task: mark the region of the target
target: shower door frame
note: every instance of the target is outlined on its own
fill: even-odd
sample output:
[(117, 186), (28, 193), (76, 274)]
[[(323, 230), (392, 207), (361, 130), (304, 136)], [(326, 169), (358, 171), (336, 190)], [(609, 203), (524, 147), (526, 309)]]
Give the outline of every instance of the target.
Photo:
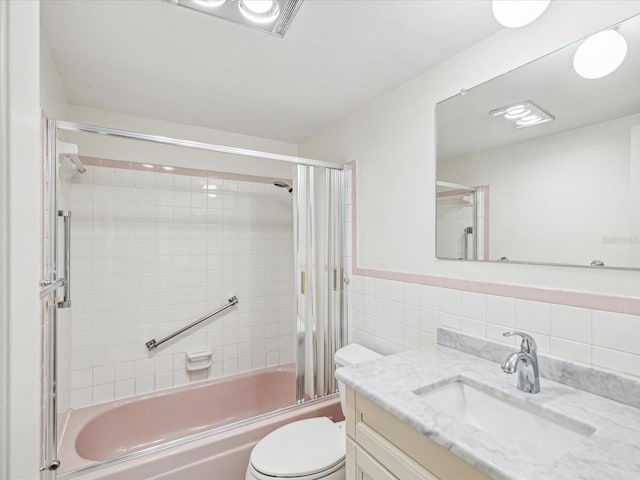
[[(46, 177), (49, 181), (49, 188), (43, 201), (43, 281), (56, 281), (60, 267), (57, 239), (58, 231), (58, 171), (59, 165), (57, 149), (59, 132), (64, 131), (90, 133), (110, 137), (133, 140), (242, 156), (287, 162), (293, 164), (311, 167), (323, 167), (331, 171), (344, 171), (344, 164), (214, 144), (184, 139), (60, 120), (47, 119), (44, 132), (43, 185)], [(43, 337), (42, 346), (43, 362), (42, 395), (42, 457), (40, 469), (44, 480), (54, 480), (59, 463), (57, 456), (58, 449), (57, 426), (57, 332), (58, 308), (65, 307), (57, 302), (57, 289), (46, 296), (43, 308)], [(162, 444), (145, 451), (123, 456), (61, 475), (65, 477), (84, 471), (101, 468), (200, 438), (214, 434), (227, 428), (221, 427), (216, 429)], [(281, 410), (237, 422), (236, 426), (252, 422), (297, 407), (294, 405)], [(340, 333), (339, 338), (344, 341), (345, 317), (341, 314), (339, 329)], [(305, 398), (296, 398), (296, 405), (303, 402)], [(304, 383), (304, 374), (296, 380)], [(335, 336), (331, 343), (340, 341)], [(339, 310), (342, 311), (342, 298)]]

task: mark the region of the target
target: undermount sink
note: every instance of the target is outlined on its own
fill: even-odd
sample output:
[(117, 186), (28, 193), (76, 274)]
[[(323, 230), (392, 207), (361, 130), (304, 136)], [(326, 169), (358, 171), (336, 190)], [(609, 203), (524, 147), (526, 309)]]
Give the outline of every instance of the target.
[(493, 393), (491, 387), (484, 387), (472, 380), (462, 377), (455, 377), (442, 382), (412, 391), (434, 407), (460, 417), (465, 421), (491, 434), (501, 443), (512, 446), (526, 453), (533, 460), (546, 464), (553, 463), (587, 438), (596, 430), (592, 427), (559, 414), (546, 411), (541, 407), (527, 405), (520, 399), (503, 395), (498, 392)]

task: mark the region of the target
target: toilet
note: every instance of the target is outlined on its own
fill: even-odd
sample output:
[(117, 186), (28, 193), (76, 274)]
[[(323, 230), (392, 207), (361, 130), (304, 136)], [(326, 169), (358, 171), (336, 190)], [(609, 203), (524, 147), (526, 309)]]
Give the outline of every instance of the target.
[[(345, 421), (334, 423), (327, 417), (317, 417), (297, 421), (283, 426), (273, 431), (258, 442), (252, 451), (246, 474), (246, 480), (274, 480), (278, 479), (297, 480), (345, 480), (345, 446), (346, 442)], [(351, 344), (338, 350), (334, 357), (337, 368), (378, 358), (382, 356), (358, 344)], [(339, 381), (339, 391), (342, 410), (345, 411), (344, 396), (344, 385)]]

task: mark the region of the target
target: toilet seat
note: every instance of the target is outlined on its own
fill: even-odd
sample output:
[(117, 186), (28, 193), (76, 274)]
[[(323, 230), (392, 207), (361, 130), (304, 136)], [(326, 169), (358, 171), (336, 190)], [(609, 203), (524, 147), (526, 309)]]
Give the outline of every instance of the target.
[(272, 480), (276, 478), (284, 478), (306, 480), (314, 480), (324, 478), (343, 467), (345, 462), (345, 449), (346, 437), (344, 427), (344, 422), (335, 423), (325, 416), (297, 421), (280, 427), (263, 438), (254, 448), (252, 452), (249, 467), (253, 476), (258, 479)]

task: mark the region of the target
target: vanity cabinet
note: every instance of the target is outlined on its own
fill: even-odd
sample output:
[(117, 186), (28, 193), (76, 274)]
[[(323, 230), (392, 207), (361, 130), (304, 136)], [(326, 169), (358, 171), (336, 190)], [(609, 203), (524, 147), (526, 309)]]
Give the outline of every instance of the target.
[(345, 410), (347, 435), (346, 456), (346, 480), (487, 480), (491, 478), (478, 470), (416, 430), (349, 388), (346, 388), (346, 406)]

